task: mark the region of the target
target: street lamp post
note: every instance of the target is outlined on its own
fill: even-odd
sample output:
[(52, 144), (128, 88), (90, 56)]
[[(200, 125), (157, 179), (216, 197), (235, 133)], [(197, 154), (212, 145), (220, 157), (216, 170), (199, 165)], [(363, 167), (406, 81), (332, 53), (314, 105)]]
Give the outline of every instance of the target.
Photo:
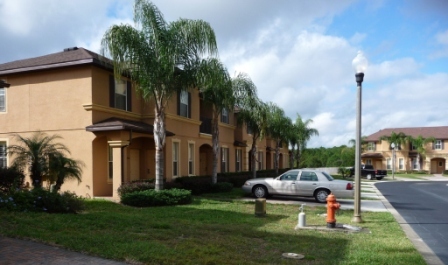
[(360, 50), (354, 60), (353, 58), (352, 64), (355, 70), (356, 74), (355, 74), (357, 85), (357, 104), (356, 127), (356, 139), (355, 162), (355, 193), (354, 210), (354, 214), (352, 222), (358, 223), (362, 222), (361, 215), (360, 192), (361, 188), (361, 181), (360, 177), (361, 173), (361, 129), (362, 91), (362, 85), (364, 74), (368, 64), (367, 60), (364, 56)]

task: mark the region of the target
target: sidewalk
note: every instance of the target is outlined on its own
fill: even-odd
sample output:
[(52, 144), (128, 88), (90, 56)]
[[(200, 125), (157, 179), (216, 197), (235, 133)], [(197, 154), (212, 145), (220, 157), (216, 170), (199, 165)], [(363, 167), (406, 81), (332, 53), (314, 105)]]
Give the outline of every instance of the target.
[(124, 265), (129, 263), (120, 262), (91, 256), (57, 247), (35, 242), (24, 240), (9, 238), (0, 236), (0, 265), (64, 265), (68, 264), (73, 265)]

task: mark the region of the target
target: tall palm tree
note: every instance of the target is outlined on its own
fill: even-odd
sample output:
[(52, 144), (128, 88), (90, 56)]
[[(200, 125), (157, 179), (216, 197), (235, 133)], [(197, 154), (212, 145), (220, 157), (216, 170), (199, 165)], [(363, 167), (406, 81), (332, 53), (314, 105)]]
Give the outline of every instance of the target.
[(310, 127), (310, 124), (314, 122), (313, 121), (312, 119), (308, 119), (305, 121), (303, 121), (301, 116), (298, 113), (296, 118), (295, 125), (297, 129), (298, 141), (298, 146), (296, 154), (296, 158), (297, 164), (298, 166), (300, 163), (301, 156), (303, 151), (306, 149), (307, 143), (311, 138), (313, 136), (319, 136), (319, 133), (317, 129), (313, 128)]
[(252, 140), (250, 152), (250, 158), (249, 158), (252, 171), (252, 177), (256, 179), (256, 169), (255, 165), (256, 155), (256, 143), (266, 135), (267, 126), (268, 122), (268, 105), (255, 97), (252, 101), (248, 102), (243, 107), (238, 110), (237, 120), (238, 124), (246, 124), (247, 128), (251, 130)]
[(284, 111), (279, 107), (272, 102), (268, 104), (269, 108), (268, 134), (268, 135), (274, 139), (276, 143), (275, 152), (274, 166), (276, 175), (278, 174), (279, 162), (279, 151), (281, 145), (285, 143), (287, 145), (289, 137), (289, 132), (288, 128), (290, 128), (293, 122), (287, 117), (285, 115)]
[(29, 138), (18, 135), (14, 136), (19, 145), (12, 145), (8, 146), (8, 154), (14, 157), (13, 166), (17, 166), (19, 168), (28, 168), (33, 186), (37, 188), (42, 187), (42, 181), (44, 176), (47, 176), (49, 169), (49, 158), (61, 155), (65, 153), (70, 153), (66, 146), (61, 143), (54, 142), (57, 140), (63, 138), (58, 135), (54, 135), (50, 136), (42, 132), (36, 132)]
[(417, 170), (420, 170), (420, 161), (421, 157), (424, 157), (426, 152), (425, 145), (436, 140), (435, 139), (434, 137), (429, 137), (425, 138), (421, 135), (419, 135), (416, 137), (408, 136), (407, 139), (410, 143), (410, 144), (416, 148), (417, 154)]
[(72, 159), (60, 154), (50, 157), (49, 162), (49, 179), (51, 183), (55, 183), (53, 190), (53, 192), (58, 192), (65, 181), (71, 179), (77, 180), (80, 184), (82, 176), (82, 168), (85, 164), (81, 161)]
[(134, 9), (134, 20), (136, 27), (129, 25), (115, 25), (106, 31), (102, 40), (102, 53), (110, 55), (113, 60), (115, 77), (118, 77), (123, 74), (127, 75), (131, 80), (135, 89), (140, 93), (145, 100), (153, 99), (155, 103), (154, 136), (156, 156), (156, 175), (155, 190), (163, 190), (164, 168), (163, 151), (166, 136), (165, 119), (165, 110), (171, 97), (180, 90), (190, 89), (196, 85), (196, 75), (198, 66), (204, 56), (217, 54), (217, 47), (215, 34), (211, 26), (206, 21), (182, 19), (168, 23), (164, 20), (163, 15), (154, 4), (146, 0), (135, 0)]

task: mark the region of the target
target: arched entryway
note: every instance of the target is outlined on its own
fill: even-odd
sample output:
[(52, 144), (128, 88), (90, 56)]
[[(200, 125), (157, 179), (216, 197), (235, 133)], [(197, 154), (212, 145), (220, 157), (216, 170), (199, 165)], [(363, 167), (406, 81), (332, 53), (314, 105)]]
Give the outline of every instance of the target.
[(200, 166), (199, 171), (199, 175), (203, 176), (206, 175), (212, 175), (213, 163), (213, 150), (211, 146), (207, 144), (203, 144), (199, 149), (200, 156), (200, 160), (199, 165)]
[(431, 158), (430, 169), (430, 173), (433, 174), (441, 174), (444, 172), (445, 168), (446, 159), (442, 158), (433, 158), (432, 160)]

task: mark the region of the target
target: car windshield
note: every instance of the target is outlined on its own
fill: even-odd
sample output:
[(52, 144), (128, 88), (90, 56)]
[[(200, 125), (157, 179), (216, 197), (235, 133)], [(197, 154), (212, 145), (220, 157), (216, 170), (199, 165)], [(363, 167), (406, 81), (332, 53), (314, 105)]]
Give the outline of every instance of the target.
[(328, 180), (329, 181), (333, 181), (334, 179), (332, 176), (325, 172), (322, 172), (322, 173)]

